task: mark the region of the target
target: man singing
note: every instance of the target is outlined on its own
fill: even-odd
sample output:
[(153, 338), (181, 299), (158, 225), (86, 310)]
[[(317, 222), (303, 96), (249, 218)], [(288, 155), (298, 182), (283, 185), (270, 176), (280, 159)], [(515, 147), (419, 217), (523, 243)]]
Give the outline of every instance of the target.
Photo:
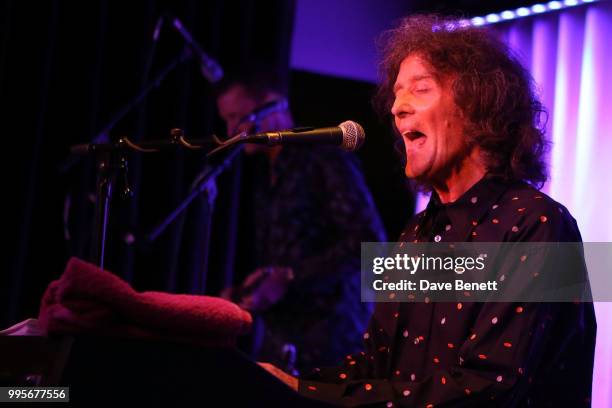
[[(411, 220), (399, 240), (408, 242), (580, 242), (581, 238), (575, 221), (566, 208), (536, 189), (547, 179), (544, 158), (546, 143), (540, 120), (543, 108), (536, 96), (530, 75), (508, 48), (485, 29), (460, 26), (436, 16), (423, 15), (405, 18), (398, 27), (384, 34), (381, 66), (382, 80), (377, 97), (380, 107), (392, 115), (395, 127), (405, 146), (406, 176), (433, 193), (427, 208)], [(379, 303), (364, 335), (365, 352), (348, 356), (342, 367), (321, 369), (299, 381), (266, 367), (307, 396), (345, 406), (419, 406), (589, 406), (590, 398), (596, 327), (592, 303), (521, 303), (431, 302), (426, 298), (421, 302)], [(537, 277), (538, 265), (534, 265), (533, 278)]]

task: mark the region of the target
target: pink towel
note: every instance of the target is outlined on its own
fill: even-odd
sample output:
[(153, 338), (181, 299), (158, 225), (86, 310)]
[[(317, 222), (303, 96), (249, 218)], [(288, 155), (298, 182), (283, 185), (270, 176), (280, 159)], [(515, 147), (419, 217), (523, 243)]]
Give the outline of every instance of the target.
[(168, 340), (204, 345), (218, 345), (229, 346), (235, 344), (236, 337), (249, 331), (252, 321), (251, 315), (235, 304), (220, 298), (205, 296), (181, 295), (158, 292), (137, 292), (117, 276), (107, 271), (101, 271), (97, 266), (72, 257), (60, 279), (49, 284), (41, 302), (39, 318), (42, 327), (48, 333), (82, 333)]

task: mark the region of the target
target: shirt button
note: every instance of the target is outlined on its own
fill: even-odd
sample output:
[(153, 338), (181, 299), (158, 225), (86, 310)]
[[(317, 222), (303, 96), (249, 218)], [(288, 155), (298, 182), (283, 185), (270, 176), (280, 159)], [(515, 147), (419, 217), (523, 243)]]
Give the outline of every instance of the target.
[(440, 235), (436, 235), (434, 238), (435, 243), (436, 242), (440, 242), (442, 238), (441, 237)]

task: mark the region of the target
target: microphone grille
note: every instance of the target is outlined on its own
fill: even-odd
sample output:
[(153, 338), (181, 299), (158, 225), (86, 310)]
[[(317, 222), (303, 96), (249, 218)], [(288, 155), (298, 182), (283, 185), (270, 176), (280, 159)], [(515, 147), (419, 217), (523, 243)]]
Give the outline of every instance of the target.
[(346, 121), (337, 126), (341, 128), (343, 135), (343, 139), (342, 143), (340, 147), (345, 150), (350, 151), (354, 151), (360, 148), (363, 143), (365, 139), (365, 134), (364, 130), (361, 125), (353, 121)]

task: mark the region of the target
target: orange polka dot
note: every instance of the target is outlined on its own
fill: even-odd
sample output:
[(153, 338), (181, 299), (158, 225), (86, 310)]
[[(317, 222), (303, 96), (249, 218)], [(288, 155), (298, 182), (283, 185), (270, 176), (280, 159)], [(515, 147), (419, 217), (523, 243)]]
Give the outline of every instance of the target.
[(396, 313), (394, 313), (393, 317), (396, 318), (398, 318), (399, 314), (397, 311)]
[(456, 306), (458, 310), (461, 310), (463, 306), (462, 303), (457, 303), (457, 306)]
[(453, 343), (449, 343), (447, 344), (448, 348), (452, 349), (454, 348), (454, 344)]
[(495, 224), (498, 224), (499, 222), (499, 220), (495, 218), (496, 219), (494, 219), (491, 221)]
[(442, 375), (441, 382), (444, 386), (446, 383), (447, 382), (445, 377), (443, 376)]
[(410, 395), (411, 393), (411, 391), (407, 389), (406, 388), (403, 392), (403, 395), (406, 397)]
[(477, 335), (475, 333), (470, 336), (470, 340), (472, 340), (476, 339)]
[(543, 215), (541, 216), (540, 217), (540, 221), (543, 223), (547, 222), (548, 218), (544, 215)]
[(484, 354), (480, 354), (479, 353), (478, 358), (483, 360), (487, 359), (487, 356)]
[(513, 226), (511, 230), (513, 231), (511, 232), (515, 232), (515, 233), (519, 231), (519, 230), (518, 226), (514, 225), (516, 226)]
[(475, 221), (472, 221), (472, 225), (474, 226), (478, 225), (477, 221), (473, 220)]
[(341, 379), (346, 379), (347, 377), (348, 376), (344, 373), (340, 373), (339, 376)]
[(520, 212), (524, 212), (526, 208), (522, 207), (524, 208), (520, 208), (516, 211)]
[(525, 255), (523, 255), (520, 257), (520, 261), (523, 262), (527, 259), (527, 256)]
[(364, 385), (364, 387), (366, 391), (368, 391), (372, 390), (372, 385), (368, 383)]
[(473, 231), (471, 235), (473, 236), (477, 236), (477, 235), (476, 231)]
[(466, 394), (466, 395), (470, 395), (471, 394), (471, 390), (469, 388), (465, 388), (465, 390), (464, 390)]
[(524, 309), (522, 308), (524, 307), (518, 306), (516, 309), (516, 313), (522, 313)]
[(432, 404), (428, 404), (427, 403), (426, 408), (432, 408), (435, 406)]
[(395, 375), (399, 376), (400, 374), (400, 370), (396, 370), (395, 373)]
[(438, 357), (434, 357), (433, 360), (434, 363), (439, 363), (440, 361)]
[(504, 347), (509, 348), (513, 347), (511, 346), (513, 345), (509, 342), (504, 342)]
[(519, 199), (520, 198), (516, 196), (511, 199), (514, 201), (515, 201)]
[(317, 387), (313, 386), (308, 386), (307, 389), (311, 391), (316, 391), (317, 389)]
[(355, 365), (356, 363), (357, 362), (353, 360), (349, 362), (349, 365)]

